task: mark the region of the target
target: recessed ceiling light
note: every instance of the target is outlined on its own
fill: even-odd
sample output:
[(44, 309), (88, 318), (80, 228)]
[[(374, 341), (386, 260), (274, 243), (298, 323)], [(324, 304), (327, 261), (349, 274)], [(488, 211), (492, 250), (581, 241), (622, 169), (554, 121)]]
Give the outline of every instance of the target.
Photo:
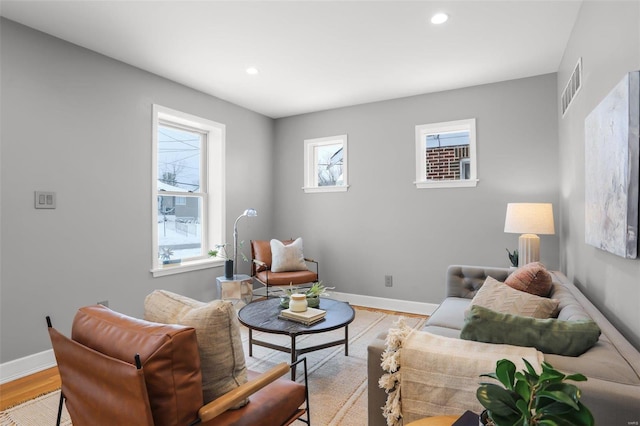
[(258, 69), (254, 67), (250, 67), (246, 69), (246, 73), (250, 75), (255, 75), (259, 73)]
[(448, 19), (448, 15), (444, 13), (435, 13), (431, 18), (431, 23), (437, 25), (445, 23)]

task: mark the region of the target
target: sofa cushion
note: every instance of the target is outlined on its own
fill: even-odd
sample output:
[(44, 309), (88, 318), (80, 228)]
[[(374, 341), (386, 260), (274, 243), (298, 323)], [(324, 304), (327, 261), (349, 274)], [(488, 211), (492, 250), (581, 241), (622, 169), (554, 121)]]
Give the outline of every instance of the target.
[(600, 329), (593, 320), (565, 321), (554, 319), (540, 319), (496, 312), (481, 306), (472, 306), (465, 318), (465, 324), (459, 336), (463, 339), (490, 343), (507, 344), (521, 346), (534, 347), (547, 354), (556, 354), (570, 356), (579, 356), (590, 348), (597, 342), (600, 335)]
[(289, 244), (286, 244), (273, 238), (270, 242), (272, 257), (271, 272), (278, 272), (303, 271), (308, 269), (304, 258), (303, 249), (303, 242), (302, 238), (298, 238)]
[(190, 327), (152, 323), (120, 314), (100, 305), (95, 305), (79, 309), (74, 319), (72, 329), (72, 340), (106, 355), (133, 364), (135, 354), (139, 353), (143, 367), (144, 376), (155, 425), (164, 425), (189, 424), (197, 418), (197, 413), (202, 404), (200, 361), (195, 330)]
[[(228, 301), (216, 300), (209, 303), (205, 303), (163, 290), (156, 290), (146, 297), (144, 305), (144, 316), (146, 320), (170, 324), (180, 324), (194, 327), (196, 332), (201, 362), (202, 376), (202, 391), (205, 404), (247, 382), (247, 372), (237, 316), (232, 304)], [(240, 403), (238, 407), (248, 403), (246, 399)]]
[(631, 367), (626, 359), (622, 356), (618, 350), (606, 337), (603, 331), (599, 339), (594, 346), (578, 357), (568, 357), (556, 354), (545, 354), (545, 360), (559, 370), (568, 373), (582, 373), (588, 376), (589, 380), (595, 379), (637, 386), (640, 386), (640, 376)]
[(455, 297), (447, 297), (430, 316), (426, 323), (427, 326), (440, 327), (449, 328), (459, 330), (464, 326), (464, 312), (468, 307), (472, 299)]
[(504, 282), (507, 285), (517, 290), (533, 294), (538, 296), (545, 297), (549, 295), (552, 287), (552, 279), (551, 274), (547, 271), (542, 263), (538, 262), (532, 262), (519, 268), (507, 277)]
[(525, 292), (514, 289), (498, 281), (491, 277), (487, 277), (483, 285), (472, 300), (470, 306), (478, 305), (498, 312), (537, 318), (548, 318), (555, 315), (558, 307), (558, 300), (538, 296)]

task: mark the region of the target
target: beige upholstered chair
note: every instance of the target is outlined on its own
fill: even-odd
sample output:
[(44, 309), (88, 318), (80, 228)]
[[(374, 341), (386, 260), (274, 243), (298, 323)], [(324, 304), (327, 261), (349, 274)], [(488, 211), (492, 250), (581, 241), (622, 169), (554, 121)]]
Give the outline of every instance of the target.
[[(196, 330), (188, 326), (155, 323), (122, 315), (100, 305), (80, 308), (74, 319), (71, 340), (53, 328), (48, 316), (47, 323), (62, 382), (62, 389), (57, 424), (64, 402), (74, 425), (106, 425), (125, 424), (148, 425), (187, 425), (201, 423), (208, 425), (288, 425), (297, 419), (309, 424), (306, 379), (304, 385), (280, 377), (290, 370), (285, 362), (262, 374), (249, 372), (249, 379), (208, 403), (204, 404), (202, 372)], [(306, 411), (306, 419), (301, 418)]]
[[(274, 255), (272, 251), (271, 241), (263, 240), (251, 240), (252, 268), (251, 272), (254, 279), (266, 287), (266, 292), (268, 297), (270, 286), (281, 286), (298, 285), (316, 282), (319, 280), (319, 273), (318, 262), (313, 259), (304, 257), (300, 248), (298, 255), (298, 260), (295, 268), (284, 270), (274, 268)], [(281, 242), (285, 247), (285, 251), (302, 239), (292, 240), (286, 240)], [(315, 265), (315, 272), (307, 267), (304, 263)]]

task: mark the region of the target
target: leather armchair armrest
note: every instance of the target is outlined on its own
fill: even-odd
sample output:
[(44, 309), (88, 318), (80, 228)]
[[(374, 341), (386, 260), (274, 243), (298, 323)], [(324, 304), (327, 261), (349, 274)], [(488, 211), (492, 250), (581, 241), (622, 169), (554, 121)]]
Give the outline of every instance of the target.
[(264, 373), (220, 397), (200, 408), (198, 413), (201, 421), (206, 422), (212, 419), (238, 404), (242, 400), (253, 394), (287, 373), (290, 369), (289, 365), (283, 362)]
[(268, 269), (268, 265), (266, 263), (256, 259), (253, 259), (253, 262), (257, 265)]

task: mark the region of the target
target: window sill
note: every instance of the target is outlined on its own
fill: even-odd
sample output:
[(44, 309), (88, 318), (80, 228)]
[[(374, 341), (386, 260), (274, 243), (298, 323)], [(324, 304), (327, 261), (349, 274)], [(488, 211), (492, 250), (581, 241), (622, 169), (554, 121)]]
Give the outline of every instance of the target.
[(164, 276), (187, 272), (223, 266), (225, 260), (221, 259), (201, 259), (184, 262), (179, 264), (168, 265), (164, 266), (160, 265), (150, 270), (154, 278)]
[(468, 187), (476, 187), (479, 180), (477, 179), (468, 179), (464, 180), (460, 180), (430, 181), (426, 181), (414, 182), (417, 189), (438, 188), (445, 188)]
[(305, 187), (301, 188), (303, 189), (305, 193), (314, 193), (337, 192), (345, 192), (349, 189), (349, 185), (340, 185), (342, 186), (312, 187)]

